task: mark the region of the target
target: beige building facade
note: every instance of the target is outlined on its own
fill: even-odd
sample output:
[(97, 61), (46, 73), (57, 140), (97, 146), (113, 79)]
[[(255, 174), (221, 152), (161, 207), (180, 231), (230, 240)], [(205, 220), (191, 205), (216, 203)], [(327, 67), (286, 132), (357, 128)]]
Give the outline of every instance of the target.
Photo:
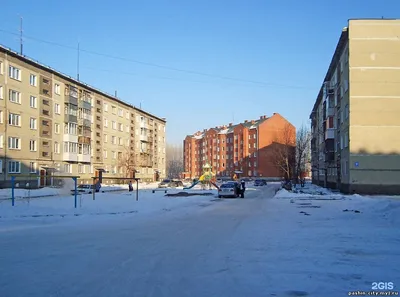
[(54, 175), (79, 175), (81, 183), (91, 182), (91, 178), (98, 175), (100, 171), (106, 171), (103, 176), (126, 177), (136, 177), (148, 182), (162, 178), (166, 175), (165, 146), (165, 134), (166, 120), (146, 112), (117, 98), (18, 54), (4, 47), (0, 47), (0, 187), (10, 187), (11, 175), (15, 175), (21, 186), (28, 183), (32, 187), (54, 185)]
[(347, 193), (390, 194), (400, 194), (400, 58), (400, 20), (372, 19), (360, 19), (358, 20), (349, 20), (348, 26), (343, 30), (333, 57), (310, 117), (312, 122), (312, 159), (313, 181), (321, 185), (332, 188), (337, 188)]

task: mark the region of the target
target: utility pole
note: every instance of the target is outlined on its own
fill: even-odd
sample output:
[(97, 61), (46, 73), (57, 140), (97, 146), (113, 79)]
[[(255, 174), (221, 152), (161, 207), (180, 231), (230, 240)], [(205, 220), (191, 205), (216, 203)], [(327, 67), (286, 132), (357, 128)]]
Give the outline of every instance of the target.
[(21, 15), (20, 20), (20, 54), (23, 55), (23, 19)]

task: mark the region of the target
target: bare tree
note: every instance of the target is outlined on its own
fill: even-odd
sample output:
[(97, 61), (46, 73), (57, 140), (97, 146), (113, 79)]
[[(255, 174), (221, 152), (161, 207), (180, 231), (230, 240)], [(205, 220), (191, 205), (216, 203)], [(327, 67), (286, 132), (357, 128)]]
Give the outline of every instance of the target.
[(132, 177), (132, 173), (136, 171), (136, 160), (135, 156), (134, 151), (131, 150), (129, 146), (124, 146), (124, 151), (119, 153), (118, 156), (118, 166), (123, 169), (125, 173), (124, 176), (128, 178)]
[(297, 177), (301, 177), (303, 173), (307, 172), (307, 167), (310, 162), (311, 144), (311, 138), (312, 136), (307, 126), (303, 125), (297, 130), (296, 137), (296, 175)]
[(180, 145), (167, 144), (166, 146), (167, 172), (167, 176), (170, 178), (179, 178), (184, 169), (183, 158), (183, 147), (184, 146)]
[(274, 140), (271, 146), (272, 148), (272, 154), (273, 162), (278, 170), (279, 170), (283, 177), (290, 179), (294, 173), (295, 157), (296, 134), (295, 127), (290, 124), (286, 124), (283, 129), (276, 130)]

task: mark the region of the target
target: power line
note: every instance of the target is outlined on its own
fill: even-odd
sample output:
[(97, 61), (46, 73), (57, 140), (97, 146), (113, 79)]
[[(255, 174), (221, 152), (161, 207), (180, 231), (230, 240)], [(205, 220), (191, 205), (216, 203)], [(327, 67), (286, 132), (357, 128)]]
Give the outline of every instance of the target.
[[(206, 77), (239, 82), (246, 83), (268, 86), (272, 86), (279, 87), (297, 89), (302, 89), (315, 90), (316, 88), (307, 87), (303, 86), (298, 86), (285, 84), (281, 84), (265, 82), (253, 80), (237, 78), (225, 76), (206, 73), (201, 72), (193, 70), (190, 70), (172, 67), (144, 61), (117, 56), (112, 55), (93, 51), (80, 48), (79, 51), (85, 53), (104, 57), (138, 64), (151, 67), (167, 70), (189, 74), (202, 76)], [(55, 46), (61, 47), (69, 49), (76, 51), (78, 48), (71, 46), (37, 38), (25, 35), (24, 36), (25, 39), (30, 39), (30, 40)], [(13, 35), (19, 35), (17, 34), (0, 28), (0, 32), (1, 32)]]

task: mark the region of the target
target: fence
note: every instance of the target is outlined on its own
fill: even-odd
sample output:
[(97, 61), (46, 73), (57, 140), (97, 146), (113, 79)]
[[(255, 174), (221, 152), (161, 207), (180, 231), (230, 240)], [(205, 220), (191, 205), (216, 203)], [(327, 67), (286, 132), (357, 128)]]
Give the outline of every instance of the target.
[[(38, 175), (31, 174), (29, 175), (19, 174), (17, 175), (11, 175), (11, 194), (12, 206), (16, 205), (15, 204), (15, 192), (16, 178), (29, 178), (29, 180), (34, 180), (40, 178)], [(59, 181), (60, 186), (63, 178), (72, 178), (74, 182), (74, 205), (76, 209), (77, 207), (77, 179), (81, 177), (79, 176), (75, 176), (67, 175), (65, 176), (59, 175), (51, 177)], [(30, 187), (30, 185), (27, 186)], [(24, 181), (26, 180), (21, 180)]]
[[(103, 183), (101, 182), (104, 180), (115, 180), (121, 182), (121, 180), (123, 185), (124, 181), (131, 181), (135, 180), (136, 182), (136, 201), (138, 201), (139, 197), (138, 184), (140, 179), (138, 178), (126, 178), (112, 177), (108, 177), (100, 176), (102, 177), (96, 176), (98, 177), (92, 177), (93, 183), (93, 190), (92, 192), (93, 196), (93, 200), (95, 200), (96, 192), (96, 186), (97, 182)], [(116, 183), (119, 184), (121, 183)]]

